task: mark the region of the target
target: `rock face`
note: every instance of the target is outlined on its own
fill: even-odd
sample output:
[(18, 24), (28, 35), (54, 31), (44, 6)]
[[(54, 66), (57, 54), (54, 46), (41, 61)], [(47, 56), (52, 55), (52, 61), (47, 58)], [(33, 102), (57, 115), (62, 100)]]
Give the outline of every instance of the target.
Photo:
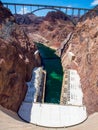
[[(61, 12), (49, 12), (46, 17), (38, 20), (33, 14), (28, 14), (24, 16), (17, 15), (15, 20), (22, 26), (16, 24), (11, 12), (1, 6), (0, 7), (0, 61), (0, 104), (6, 107), (14, 110), (18, 110), (19, 105), (24, 97), (26, 90), (26, 86), (25, 82), (28, 81), (31, 70), (34, 66), (40, 65), (40, 60), (37, 60), (39, 56), (35, 56), (34, 53), (36, 50), (35, 46), (29, 40), (27, 36), (21, 28), (21, 26), (23, 27), (25, 31), (28, 35), (30, 39), (36, 42), (42, 42), (50, 46), (54, 46), (57, 48), (61, 43), (61, 48), (58, 50), (62, 60), (63, 70), (71, 68), (77, 70), (80, 76), (84, 95), (84, 102), (87, 108), (88, 114), (94, 113), (94, 112), (98, 111), (98, 10), (94, 11), (94, 10), (89, 12), (82, 17), (79, 22), (74, 29), (74, 25), (66, 15)], [(64, 39), (67, 37), (66, 41)]]
[(54, 12), (49, 12), (46, 16), (44, 20), (40, 25), (40, 34), (44, 37), (50, 41), (50, 46), (55, 46), (59, 47), (59, 46), (61, 43), (67, 36), (70, 32), (74, 30), (74, 25), (71, 21), (64, 13), (59, 11), (56, 12), (52, 11)]
[[(24, 15), (21, 15), (21, 17), (22, 18), (16, 17), (20, 15), (15, 15), (16, 19), (16, 22), (17, 20), (19, 24), (24, 23), (20, 26), (22, 26), (28, 34), (32, 35), (32, 39), (36, 42), (36, 40), (34, 36), (36, 35), (37, 39), (37, 43), (39, 40), (39, 42), (41, 41), (45, 44), (49, 46), (55, 46), (53, 47), (57, 48), (59, 47), (61, 42), (66, 38), (69, 33), (70, 32), (74, 30), (74, 25), (68, 16), (62, 12), (58, 11), (57, 12), (54, 11), (50, 12), (44, 17), (37, 17), (33, 14), (26, 14), (24, 18)], [(29, 18), (28, 21), (29, 24), (27, 24), (26, 20), (27, 16)], [(33, 21), (31, 22), (30, 23), (29, 21)], [(25, 22), (21, 22), (22, 21), (23, 21)], [(25, 21), (24, 19), (25, 17)]]
[(25, 24), (28, 25), (34, 23), (34, 24), (38, 24), (42, 22), (43, 21), (43, 17), (38, 17), (35, 15), (31, 13), (28, 13), (23, 15), (19, 14), (16, 14), (14, 15), (16, 19), (16, 22), (21, 25), (21, 24)]
[[(91, 11), (89, 12), (81, 18), (79, 23), (78, 23), (72, 36), (68, 42), (67, 40), (67, 44), (66, 42), (64, 48), (62, 55), (61, 55), (63, 67), (64, 69), (66, 68), (70, 68), (78, 70), (79, 73), (81, 78), (83, 92), (84, 94), (84, 102), (87, 108), (88, 114), (94, 113), (94, 112), (98, 111), (98, 10), (94, 11)], [(75, 56), (75, 59), (69, 60), (68, 56), (70, 52)]]
[(0, 4), (0, 105), (4, 106), (5, 107), (14, 111), (17, 111), (21, 103), (24, 98), (27, 89), (26, 84), (26, 82), (30, 80), (31, 76), (32, 69), (36, 66), (40, 66), (40, 59), (37, 55), (37, 60), (35, 55), (34, 54), (35, 50), (36, 52), (36, 48), (35, 46), (29, 39), (22, 28), (17, 25), (13, 16), (9, 10), (2, 6), (2, 4)]

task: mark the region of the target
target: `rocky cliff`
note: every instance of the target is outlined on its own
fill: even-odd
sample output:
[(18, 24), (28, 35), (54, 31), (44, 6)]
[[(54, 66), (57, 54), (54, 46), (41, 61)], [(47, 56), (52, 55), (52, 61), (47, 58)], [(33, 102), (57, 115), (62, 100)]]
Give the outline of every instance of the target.
[[(98, 110), (98, 11), (93, 10), (84, 15), (80, 20), (76, 27), (74, 25), (67, 16), (60, 12), (49, 12), (45, 18), (38, 21), (37, 20), (36, 16), (30, 14), (23, 17), (19, 15), (15, 16), (20, 19), (16, 19), (20, 26), (15, 23), (15, 20), (10, 11), (1, 6), (0, 7), (0, 47), (0, 99), (0, 103), (4, 106), (13, 110), (17, 111), (18, 108), (21, 102), (24, 97), (26, 90), (26, 86), (25, 82), (28, 81), (31, 70), (34, 66), (40, 65), (40, 60), (36, 60), (40, 57), (38, 56), (35, 57), (34, 52), (36, 51), (36, 47), (34, 45), (28, 38), (26, 32), (32, 41), (38, 42), (42, 42), (50, 46), (58, 48), (61, 43), (61, 48), (59, 48), (58, 52), (61, 57), (62, 61), (63, 68), (64, 70), (70, 68), (75, 69), (79, 72), (81, 79), (82, 87), (84, 95), (84, 102), (87, 108), (89, 114), (93, 113)], [(74, 58), (70, 58), (69, 55), (73, 55)], [(21, 28), (21, 26), (24, 28), (24, 32)], [(30, 17), (28, 18), (25, 17)]]
[(18, 25), (15, 22), (15, 20), (13, 16), (9, 10), (2, 6), (1, 2), (0, 5), (0, 105), (4, 106), (5, 107), (14, 111), (17, 111), (21, 103), (24, 98), (27, 89), (26, 84), (26, 82), (30, 80), (31, 76), (32, 69), (36, 66), (39, 66), (40, 64), (40, 58), (36, 55), (34, 55), (35, 50), (36, 52), (36, 48), (35, 46), (29, 39), (22, 28)]
[(43, 21), (44, 17), (39, 17), (31, 13), (29, 13), (25, 14), (21, 15), (23, 14), (16, 14), (14, 15), (16, 19), (16, 22), (20, 25), (24, 24), (25, 25), (29, 25), (33, 23), (34, 24), (39, 24)]
[[(60, 11), (54, 12), (56, 11), (52, 11), (50, 12), (44, 17), (38, 17), (33, 14), (31, 14), (21, 15), (21, 18), (19, 17), (20, 15), (15, 15), (17, 23), (20, 24), (24, 28), (28, 35), (30, 34), (30, 38), (32, 36), (33, 41), (42, 42), (47, 45), (50, 46), (57, 48), (59, 47), (61, 42), (66, 38), (69, 33), (69, 32), (73, 31), (75, 26), (74, 25), (71, 20), (67, 15)], [(28, 16), (28, 21), (26, 21), (27, 19)], [(36, 34), (36, 39), (35, 37)], [(21, 22), (22, 21), (24, 22)], [(30, 22), (31, 21), (33, 22)], [(27, 24), (28, 23), (30, 24)]]
[(49, 45), (51, 46), (55, 46), (59, 47), (59, 46), (63, 40), (67, 37), (68, 34), (74, 30), (74, 25), (68, 16), (62, 12), (58, 11), (57, 12), (51, 11), (53, 12), (49, 12), (44, 19), (44, 20), (40, 25), (40, 35), (41, 35), (47, 39), (48, 39), (50, 43)]
[[(62, 49), (62, 53), (58, 53), (61, 54), (61, 55), (63, 67), (64, 69), (69, 68), (75, 69), (78, 70), (79, 73), (81, 78), (82, 87), (84, 95), (84, 102), (87, 108), (88, 114), (90, 114), (98, 111), (98, 10), (94, 10), (89, 12), (82, 17), (77, 25), (73, 34), (65, 42), (64, 48)], [(69, 53), (71, 52), (74, 56), (75, 58), (70, 60), (69, 57)]]

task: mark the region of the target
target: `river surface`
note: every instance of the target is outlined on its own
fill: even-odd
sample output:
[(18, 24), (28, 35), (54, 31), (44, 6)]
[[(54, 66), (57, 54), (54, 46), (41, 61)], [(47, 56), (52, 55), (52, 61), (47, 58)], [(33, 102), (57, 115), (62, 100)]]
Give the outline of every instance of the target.
[(58, 103), (59, 105), (60, 101), (60, 97), (62, 84), (63, 75), (63, 71), (60, 58), (55, 54), (55, 50), (51, 49), (50, 48), (43, 45), (44, 44), (37, 43), (37, 46), (40, 52), (40, 54), (42, 58), (42, 64), (44, 65), (44, 69), (46, 70), (47, 75), (46, 82), (45, 97), (45, 102), (50, 103)]

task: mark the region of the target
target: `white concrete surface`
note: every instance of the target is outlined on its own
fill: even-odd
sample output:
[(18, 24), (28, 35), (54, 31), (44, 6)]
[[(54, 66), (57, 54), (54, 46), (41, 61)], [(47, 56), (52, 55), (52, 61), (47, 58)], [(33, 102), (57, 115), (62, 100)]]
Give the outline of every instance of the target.
[(41, 87), (40, 89), (41, 83), (42, 78), (41, 80), (43, 72), (41, 71), (43, 70), (42, 67), (37, 67), (33, 69), (32, 73), (32, 77), (30, 82), (27, 82), (28, 89), (24, 100), (26, 102), (36, 102), (37, 100), (38, 94), (39, 96), (40, 92)]
[(62, 89), (61, 94), (60, 104), (64, 104), (73, 105), (82, 106), (83, 104), (83, 94), (81, 86), (80, 77), (77, 71), (72, 69), (68, 69), (70, 70), (65, 71), (63, 79)]
[(34, 53), (35, 56), (38, 52), (39, 54), (39, 50), (36, 50)]
[(90, 115), (86, 121), (78, 125), (72, 127), (64, 128), (48, 128), (31, 124), (32, 123), (27, 123), (20, 119), (17, 114), (0, 106), (0, 130), (98, 130), (98, 112), (91, 115)]
[(68, 52), (68, 57), (70, 62), (75, 59), (75, 55), (71, 52)]
[(38, 125), (48, 127), (66, 127), (78, 124), (82, 122), (87, 118), (86, 109), (85, 107), (71, 106), (59, 105), (51, 104), (47, 104), (43, 103), (45, 104), (35, 103), (29, 103), (23, 102), (20, 108), (18, 113), (21, 118), (28, 122)]
[(78, 76), (77, 71), (73, 70), (69, 70), (68, 81), (69, 84), (68, 89), (69, 89), (67, 93), (70, 97), (68, 102), (67, 102), (69, 105), (50, 104), (42, 103), (36, 103), (37, 101), (37, 96), (39, 95), (39, 91), (40, 87), (39, 87), (41, 82), (42, 70), (41, 70), (42, 68), (38, 67), (40, 68), (35, 68), (32, 73), (32, 77), (31, 81), (27, 83), (28, 85), (28, 90), (26, 96), (24, 100), (24, 102), (22, 102), (21, 106), (18, 112), (19, 116), (24, 120), (31, 123), (41, 126), (50, 127), (66, 127), (75, 125), (80, 123), (84, 121), (87, 117), (86, 109), (85, 106), (82, 105), (82, 100), (83, 96), (81, 88), (80, 79), (79, 74)]
[(67, 103), (69, 104), (76, 105), (82, 105), (83, 103), (82, 99), (83, 101), (83, 94), (81, 86), (80, 77), (76, 70), (74, 70), (70, 69), (69, 71), (68, 69), (68, 77), (69, 75), (68, 80), (68, 90), (69, 88), (68, 92), (69, 98), (67, 99), (69, 99)]

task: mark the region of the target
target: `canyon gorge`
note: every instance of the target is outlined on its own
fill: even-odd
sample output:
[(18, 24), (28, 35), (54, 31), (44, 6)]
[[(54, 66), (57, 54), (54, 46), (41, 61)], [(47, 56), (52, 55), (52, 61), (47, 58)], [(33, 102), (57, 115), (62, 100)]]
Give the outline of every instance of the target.
[[(0, 62), (0, 105), (4, 106), (4, 107), (17, 112), (21, 103), (23, 100), (27, 90), (26, 83), (31, 79), (31, 73), (33, 68), (41, 65), (41, 60), (39, 54), (35, 55), (37, 48), (34, 43), (42, 43), (47, 46), (56, 50), (56, 54), (61, 58), (63, 69), (64, 72), (67, 69), (73, 69), (77, 70), (80, 76), (81, 80), (84, 97), (84, 103), (86, 106), (88, 114), (91, 114), (98, 111), (98, 54), (98, 10), (92, 10), (88, 12), (80, 18), (79, 22), (75, 26), (68, 16), (63, 13), (59, 11), (55, 12), (55, 11), (50, 12), (44, 17), (38, 17), (35, 15), (30, 13), (22, 15), (16, 14), (13, 16), (11, 12), (6, 8), (1, 5), (0, 6)], [(73, 59), (69, 60), (68, 56), (70, 52), (74, 55)]]

